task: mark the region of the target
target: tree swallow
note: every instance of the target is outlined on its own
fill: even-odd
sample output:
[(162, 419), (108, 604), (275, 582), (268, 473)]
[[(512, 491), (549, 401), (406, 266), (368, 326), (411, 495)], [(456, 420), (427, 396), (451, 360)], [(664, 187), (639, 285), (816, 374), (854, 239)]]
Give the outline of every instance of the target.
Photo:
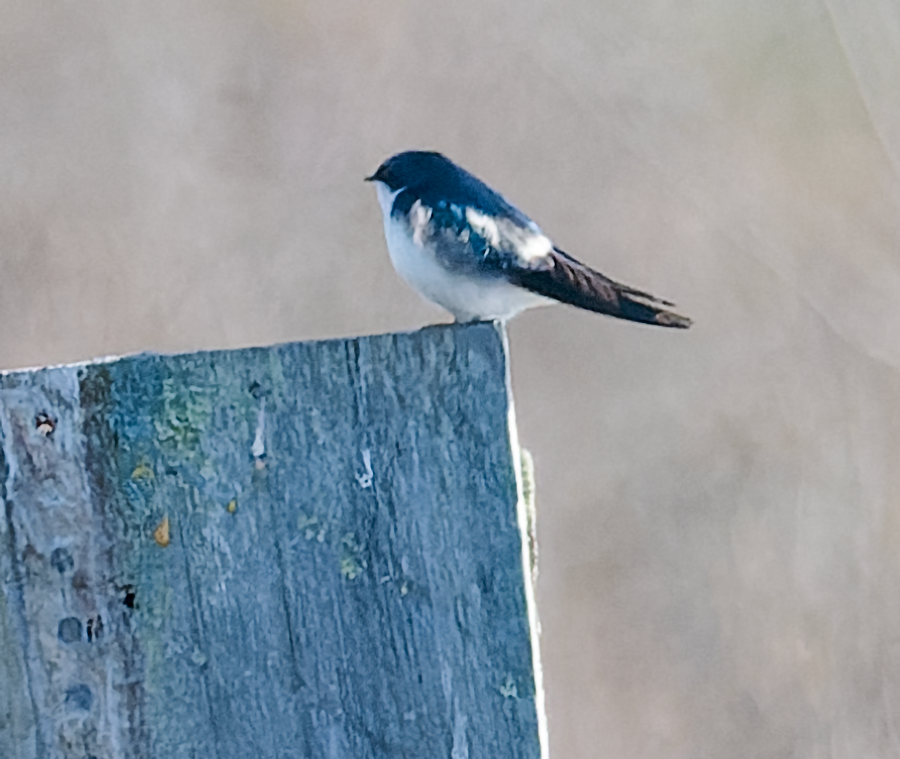
[(557, 302), (628, 320), (667, 327), (689, 328), (691, 320), (660, 307), (674, 304), (612, 280), (576, 260), (557, 248), (534, 221), (481, 181), (437, 152), (407, 151), (387, 159), (367, 181), (373, 181), (383, 214), (387, 245), (394, 268), (409, 285), (427, 299), (450, 311), (457, 321), (508, 320), (526, 308)]

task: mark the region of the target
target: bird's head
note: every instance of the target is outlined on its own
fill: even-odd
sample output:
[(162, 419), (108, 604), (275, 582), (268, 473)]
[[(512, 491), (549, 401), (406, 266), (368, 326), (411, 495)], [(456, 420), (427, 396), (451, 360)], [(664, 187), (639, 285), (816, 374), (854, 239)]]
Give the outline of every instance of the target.
[(407, 151), (395, 155), (383, 162), (372, 176), (366, 177), (364, 181), (381, 182), (393, 192), (406, 188), (414, 189), (423, 184), (438, 186), (452, 180), (455, 172), (460, 171), (451, 161), (438, 152), (430, 151)]

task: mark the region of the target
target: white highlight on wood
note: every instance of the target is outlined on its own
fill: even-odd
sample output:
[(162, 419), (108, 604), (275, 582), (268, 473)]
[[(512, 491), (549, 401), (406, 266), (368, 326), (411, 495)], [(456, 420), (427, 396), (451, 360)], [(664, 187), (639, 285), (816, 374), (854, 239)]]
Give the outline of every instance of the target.
[(356, 475), (356, 478), (361, 488), (366, 489), (372, 486), (373, 483), (374, 473), (371, 466), (371, 454), (369, 449), (365, 449), (362, 451), (363, 461), (366, 471), (362, 474)]
[(264, 402), (262, 402), (258, 413), (257, 424), (254, 441), (251, 447), (251, 452), (254, 457), (258, 459), (262, 457), (265, 453), (264, 433), (265, 427), (265, 411)]
[[(546, 705), (540, 649), (540, 639), (541, 629), (535, 593), (535, 586), (532, 580), (532, 557), (529, 547), (529, 521), (528, 506), (525, 501), (525, 490), (523, 480), (521, 448), (519, 442), (509, 361), (506, 363), (506, 383), (509, 402), (507, 415), (508, 423), (508, 431), (517, 490), (517, 518), (519, 530), (522, 537), (522, 566), (532, 652), (532, 661), (534, 680), (534, 695), (538, 727), (538, 733), (542, 759), (549, 759), (549, 733), (546, 712)], [(509, 357), (509, 347), (508, 336), (504, 328), (502, 334), (505, 355)]]
[(468, 744), (466, 734), (466, 729), (468, 718), (460, 709), (458, 698), (454, 697), (453, 714), (453, 742), (451, 750), (451, 759), (469, 759)]

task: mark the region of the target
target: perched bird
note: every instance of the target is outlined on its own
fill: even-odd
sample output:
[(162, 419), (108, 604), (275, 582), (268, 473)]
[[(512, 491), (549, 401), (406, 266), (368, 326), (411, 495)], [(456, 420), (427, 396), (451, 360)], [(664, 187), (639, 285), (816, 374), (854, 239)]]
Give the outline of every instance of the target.
[(407, 151), (387, 159), (368, 180), (374, 183), (384, 218), (385, 235), (392, 263), (400, 276), (420, 294), (451, 312), (457, 321), (508, 320), (526, 308), (558, 301), (627, 320), (668, 327), (687, 328), (691, 320), (660, 307), (674, 304), (612, 280), (576, 260), (557, 248), (530, 218), (474, 176), (438, 152)]

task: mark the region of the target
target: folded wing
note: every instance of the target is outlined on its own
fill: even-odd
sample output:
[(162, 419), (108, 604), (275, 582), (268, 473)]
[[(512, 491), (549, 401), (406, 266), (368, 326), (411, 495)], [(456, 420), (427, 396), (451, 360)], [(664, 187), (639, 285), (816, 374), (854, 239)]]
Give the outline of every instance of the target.
[(547, 255), (526, 265), (513, 266), (506, 270), (510, 281), (535, 293), (584, 309), (628, 320), (672, 328), (687, 328), (692, 324), (690, 319), (663, 308), (673, 304), (647, 293), (616, 282), (572, 258), (557, 248), (553, 248)]

